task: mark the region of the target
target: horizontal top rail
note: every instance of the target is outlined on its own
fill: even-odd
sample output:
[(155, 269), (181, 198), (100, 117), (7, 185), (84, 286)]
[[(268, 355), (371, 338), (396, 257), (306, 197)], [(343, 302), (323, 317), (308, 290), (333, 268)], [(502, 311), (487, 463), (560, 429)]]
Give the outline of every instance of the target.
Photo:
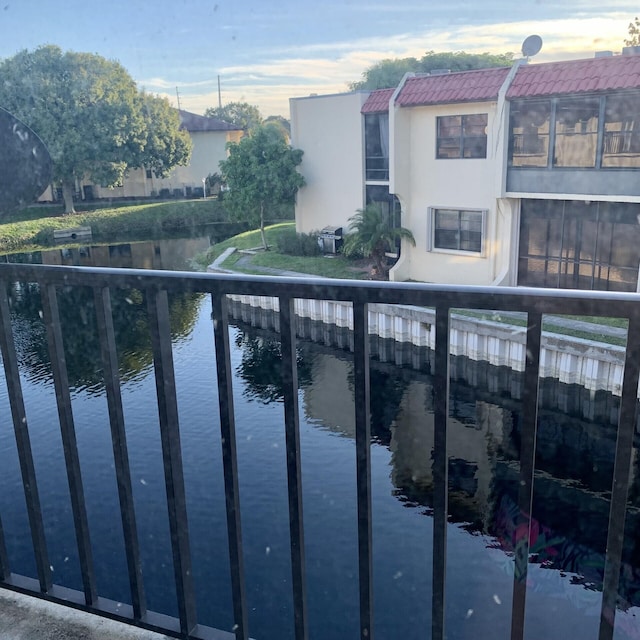
[(309, 280), (278, 276), (266, 276), (90, 267), (76, 267), (52, 265), (0, 264), (0, 279), (67, 285), (157, 288), (218, 294), (263, 295), (299, 298), (429, 306), (519, 311), (525, 312), (533, 310), (544, 313), (611, 316), (628, 318), (640, 312), (640, 293), (612, 292), (520, 287), (494, 287), (467, 285), (449, 285), (422, 283), (400, 283), (319, 278), (310, 276)]

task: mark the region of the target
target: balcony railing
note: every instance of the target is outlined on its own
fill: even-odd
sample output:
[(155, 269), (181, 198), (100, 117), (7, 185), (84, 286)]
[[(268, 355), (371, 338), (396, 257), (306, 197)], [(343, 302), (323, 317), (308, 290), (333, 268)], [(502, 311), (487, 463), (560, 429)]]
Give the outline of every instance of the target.
[[(353, 304), (357, 504), (359, 579), (360, 639), (373, 638), (373, 583), (375, 576), (372, 548), (368, 303), (408, 304), (435, 308), (434, 435), (433, 467), (434, 499), (432, 565), (432, 639), (445, 639), (445, 602), (448, 493), (447, 422), (449, 411), (449, 314), (455, 308), (520, 311), (528, 314), (518, 496), (519, 526), (527, 531), (531, 523), (536, 438), (542, 314), (615, 315), (629, 320), (610, 509), (599, 635), (600, 640), (613, 638), (632, 452), (640, 360), (640, 296), (631, 294), (317, 280), (66, 267), (0, 264), (0, 341), (38, 578), (34, 579), (12, 573), (0, 526), (0, 586), (12, 589), (142, 627), (189, 639), (249, 638), (245, 583), (226, 294), (270, 295), (279, 298), (291, 559), (295, 639), (307, 638), (307, 601), (299, 429), (294, 298), (349, 301)], [(228, 633), (201, 625), (196, 612), (169, 319), (168, 294), (178, 290), (209, 294), (212, 305), (233, 607), (234, 632)], [(111, 306), (111, 292), (120, 287), (133, 287), (145, 295), (152, 343), (178, 617), (173, 618), (147, 610), (141, 568), (141, 542), (137, 533)], [(124, 534), (131, 606), (124, 606), (99, 596), (65, 361), (57, 292), (63, 287), (89, 287), (93, 289), (112, 440), (120, 507), (119, 517)], [(61, 430), (83, 588), (81, 593), (53, 583), (16, 352), (7, 292), (13, 282), (39, 284)], [(523, 638), (530, 536), (522, 535), (515, 550), (511, 630), (512, 640)]]

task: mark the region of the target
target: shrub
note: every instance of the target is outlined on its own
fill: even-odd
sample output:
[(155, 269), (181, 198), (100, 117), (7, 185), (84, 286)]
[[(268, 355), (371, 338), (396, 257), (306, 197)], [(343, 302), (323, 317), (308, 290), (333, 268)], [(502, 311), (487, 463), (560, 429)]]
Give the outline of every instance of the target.
[(287, 255), (298, 256), (316, 256), (322, 253), (317, 241), (318, 234), (313, 232), (309, 233), (298, 233), (293, 229), (288, 229), (279, 235), (276, 242), (277, 246), (279, 252)]

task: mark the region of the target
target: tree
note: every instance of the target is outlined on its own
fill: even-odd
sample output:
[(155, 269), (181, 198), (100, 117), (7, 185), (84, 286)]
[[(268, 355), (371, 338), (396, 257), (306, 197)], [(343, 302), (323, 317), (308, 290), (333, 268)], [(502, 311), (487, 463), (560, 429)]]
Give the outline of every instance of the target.
[(245, 102), (232, 102), (220, 107), (211, 107), (206, 110), (204, 115), (208, 117), (214, 117), (237, 126), (247, 133), (263, 123), (263, 119), (258, 107), (249, 104)]
[(379, 206), (375, 204), (369, 204), (364, 209), (360, 209), (349, 220), (349, 233), (344, 240), (343, 253), (348, 256), (358, 255), (360, 254), (373, 259), (378, 274), (384, 278), (388, 277), (388, 268), (386, 264), (386, 252), (394, 248), (397, 241), (403, 238), (415, 246), (415, 240), (411, 231), (404, 227), (390, 227)]
[(53, 180), (62, 186), (66, 212), (73, 212), (73, 194), (76, 178), (87, 178), (106, 186), (114, 186), (121, 183), (128, 169), (147, 166), (164, 175), (175, 165), (188, 163), (192, 144), (187, 132), (179, 130), (179, 118), (167, 101), (139, 92), (133, 80), (119, 63), (88, 53), (64, 52), (57, 46), (46, 45), (33, 51), (24, 50), (0, 63), (0, 104), (21, 119), (39, 135), (48, 147), (53, 163)]
[(380, 61), (363, 72), (361, 80), (349, 84), (352, 90), (364, 89), (371, 90), (396, 87), (406, 72), (423, 73), (430, 73), (436, 70), (446, 69), (452, 72), (511, 65), (513, 61), (513, 53), (497, 54), (484, 53), (480, 54), (467, 53), (463, 51), (455, 52), (440, 52), (428, 51), (419, 61), (415, 58), (387, 59)]
[(249, 222), (254, 228), (259, 226), (264, 249), (268, 250), (264, 230), (265, 216), (284, 204), (293, 203), (298, 189), (305, 184), (304, 177), (295, 169), (302, 161), (303, 151), (291, 148), (274, 126), (262, 126), (253, 130), (250, 135), (242, 138), (238, 143), (228, 143), (229, 158), (219, 163), (221, 171), (228, 190), (225, 194), (225, 207), (235, 219)]
[(420, 59), (419, 71), (422, 73), (429, 73), (435, 70), (446, 69), (453, 72), (487, 68), (511, 66), (513, 62), (513, 53), (495, 54), (487, 53), (475, 54), (462, 51), (456, 52), (439, 52), (429, 51)]
[(636, 16), (633, 21), (629, 23), (628, 28), (629, 39), (624, 40), (626, 46), (640, 46), (640, 19)]
[(263, 123), (266, 125), (272, 125), (278, 127), (284, 134), (287, 140), (290, 138), (291, 130), (291, 126), (289, 120), (280, 115), (273, 115), (266, 118)]
[(364, 89), (371, 90), (396, 87), (407, 72), (417, 72), (419, 67), (419, 63), (417, 59), (413, 57), (406, 58), (385, 59), (373, 65), (362, 73), (362, 79), (358, 81), (350, 83), (350, 90), (359, 90)]

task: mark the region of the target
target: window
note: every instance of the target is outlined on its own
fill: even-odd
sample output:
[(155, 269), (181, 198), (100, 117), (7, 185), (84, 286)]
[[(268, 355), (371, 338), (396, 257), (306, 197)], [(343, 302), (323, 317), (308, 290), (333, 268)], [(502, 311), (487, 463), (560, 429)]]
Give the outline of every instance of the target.
[(151, 179), (152, 177), (152, 170), (150, 169), (146, 169), (146, 177), (147, 179)]
[(590, 99), (563, 99), (557, 101), (556, 110), (554, 157), (554, 166), (561, 167), (586, 168), (595, 167), (597, 143), (600, 100), (596, 98)]
[[(556, 98), (548, 100), (516, 101), (511, 104), (509, 162), (511, 167), (575, 168), (640, 168), (640, 95), (631, 93), (615, 95), (579, 98)], [(549, 159), (549, 148), (553, 149), (553, 157)]]
[(433, 208), (430, 212), (431, 237), (431, 245), (430, 250), (447, 250), (460, 251), (480, 254), (483, 253), (483, 242), (486, 212), (481, 210), (462, 210)]
[(518, 285), (617, 291), (636, 291), (638, 276), (638, 253), (637, 248), (640, 243), (640, 227), (638, 223), (640, 205), (634, 203), (565, 201), (557, 200), (522, 200), (518, 269)]
[(608, 97), (606, 103), (602, 160), (602, 167), (640, 167), (640, 108), (637, 95), (627, 95), (623, 96)]
[(366, 161), (366, 180), (376, 180), (385, 181), (389, 179), (389, 116), (385, 112), (384, 114), (369, 114), (365, 115), (365, 139)]
[(543, 102), (521, 103), (513, 103), (511, 110), (510, 145), (511, 143), (510, 165), (517, 167), (547, 167), (548, 161), (551, 104), (548, 100)]
[(487, 152), (487, 132), (488, 114), (471, 114), (458, 116), (442, 116), (437, 118), (437, 158), (441, 159), (464, 158), (486, 158)]

